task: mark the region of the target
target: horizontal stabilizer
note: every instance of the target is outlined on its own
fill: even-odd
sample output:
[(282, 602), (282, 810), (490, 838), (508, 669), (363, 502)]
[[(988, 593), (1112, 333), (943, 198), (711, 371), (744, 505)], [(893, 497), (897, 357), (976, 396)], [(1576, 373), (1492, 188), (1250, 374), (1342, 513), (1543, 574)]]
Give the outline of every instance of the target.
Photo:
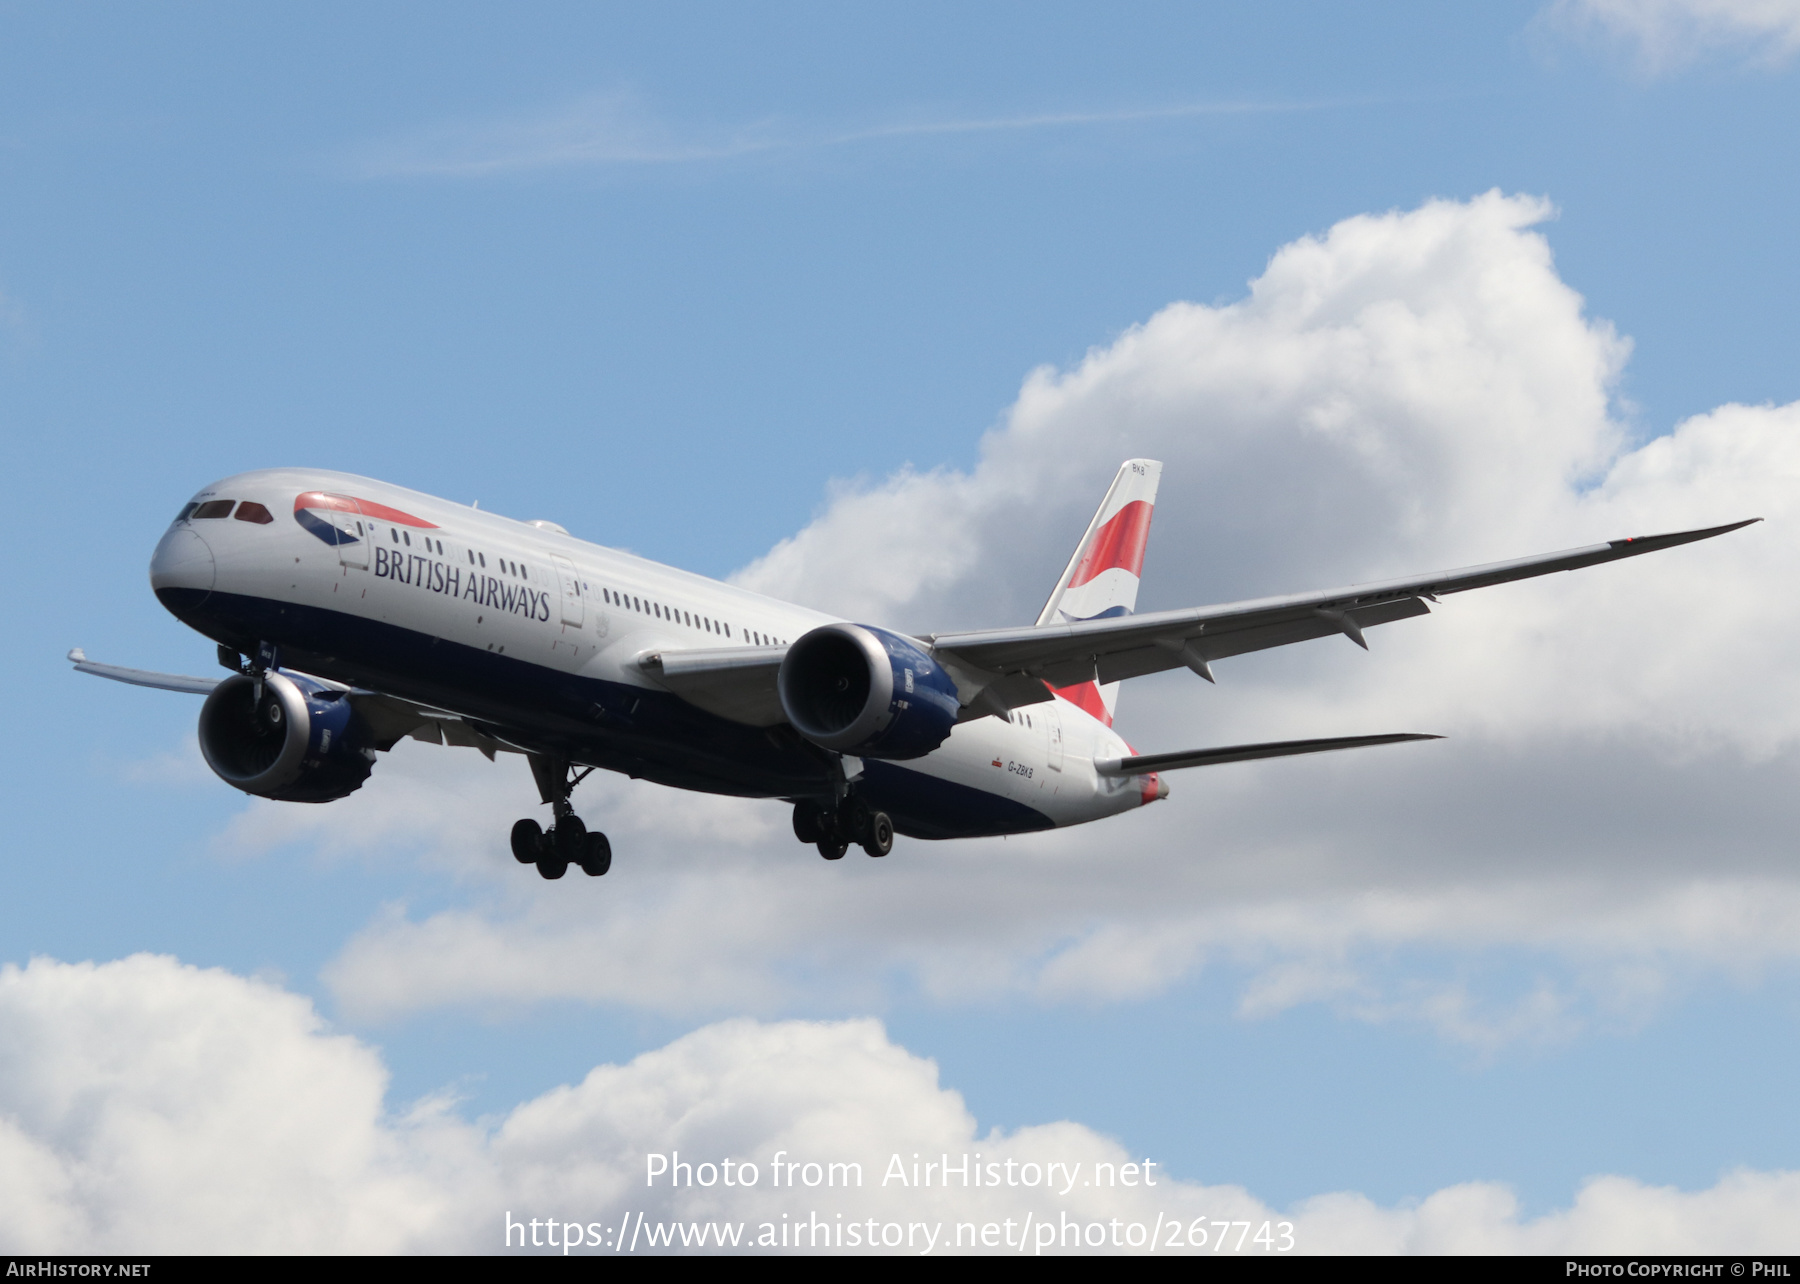
[(224, 679), (218, 678), (167, 674), (130, 668), (100, 664), (88, 660), (82, 648), (74, 648), (67, 655), (77, 671), (129, 684), (193, 694), (208, 694)]
[(1441, 739), (1437, 735), (1414, 733), (1396, 733), (1360, 736), (1284, 741), (1108, 759), (1095, 759), (1094, 768), (1099, 775), (1123, 777), (1177, 769), (1259, 759), (1315, 753), (1412, 741)]

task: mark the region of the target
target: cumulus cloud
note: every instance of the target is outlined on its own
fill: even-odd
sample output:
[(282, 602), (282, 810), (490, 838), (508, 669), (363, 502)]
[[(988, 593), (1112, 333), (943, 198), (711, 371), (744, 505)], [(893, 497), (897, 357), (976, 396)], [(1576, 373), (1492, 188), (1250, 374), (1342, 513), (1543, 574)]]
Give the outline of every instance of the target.
[[(1448, 1187), (1410, 1206), (1382, 1207), (1355, 1193), (1330, 1193), (1278, 1210), (1238, 1187), (1193, 1184), (1075, 1121), (985, 1133), (932, 1063), (891, 1042), (878, 1022), (719, 1022), (521, 1104), (500, 1120), (471, 1123), (442, 1098), (390, 1111), (385, 1067), (373, 1049), (328, 1028), (305, 999), (253, 980), (143, 955), (100, 965), (43, 960), (0, 969), (0, 1237), (8, 1252), (504, 1252), (510, 1219), (515, 1252), (578, 1240), (582, 1252), (616, 1251), (622, 1227), (636, 1252), (656, 1251), (660, 1236), (723, 1226), (750, 1250), (767, 1234), (777, 1248), (819, 1249), (857, 1246), (841, 1227), (886, 1240), (882, 1251), (923, 1252), (970, 1251), (1143, 1251), (1159, 1226), (1161, 1251), (1210, 1250), (1225, 1221), (1229, 1248), (1257, 1253), (1292, 1242), (1294, 1252), (1793, 1252), (1800, 1205), (1800, 1174), (1738, 1172), (1697, 1193), (1648, 1186), (1613, 1176), (1587, 1182), (1568, 1209), (1526, 1219), (1508, 1188), (1486, 1183)], [(693, 1165), (694, 1184), (648, 1183), (652, 1154)], [(970, 1156), (970, 1185), (913, 1167)], [(807, 1225), (809, 1243), (795, 1245), (794, 1224)], [(727, 1158), (738, 1182), (722, 1181)]]
[(1599, 33), (1629, 45), (1646, 71), (1657, 72), (1679, 67), (1710, 51), (1740, 52), (1765, 65), (1784, 62), (1800, 49), (1800, 4), (1792, 0), (1560, 0), (1547, 11), (1552, 22), (1564, 29)]
[[(1402, 730), (1445, 732), (1446, 742), (1178, 773), (1170, 801), (1102, 824), (1009, 841), (903, 843), (888, 860), (825, 864), (790, 838), (779, 803), (703, 798), (597, 776), (576, 797), (590, 823), (611, 832), (617, 859), (607, 878), (544, 884), (505, 855), (505, 828), (536, 799), (520, 763), (407, 745), (352, 799), (320, 809), (252, 803), (227, 840), (233, 851), (292, 841), (334, 858), (426, 860), (463, 885), (462, 900), (430, 914), (391, 905), (333, 960), (326, 977), (346, 1014), (372, 1020), (431, 1005), (571, 998), (699, 1015), (746, 1010), (774, 1016), (815, 1003), (876, 1002), (897, 983), (950, 1002), (1010, 993), (1079, 1001), (1148, 994), (1209, 965), (1241, 973), (1247, 1015), (1321, 1002), (1357, 1019), (1424, 1022), (1477, 1047), (1638, 1021), (1699, 976), (1751, 977), (1794, 958), (1800, 890), (1789, 856), (1800, 733), (1800, 670), (1787, 643), (1800, 625), (1793, 524), (1800, 495), (1800, 406), (1724, 406), (1647, 441), (1610, 400), (1630, 346), (1556, 274), (1541, 200), (1495, 194), (1352, 219), (1281, 249), (1237, 303), (1171, 305), (1069, 368), (1033, 371), (972, 471), (911, 472), (836, 493), (815, 521), (741, 574), (741, 583), (858, 618), (923, 631), (1030, 620), (1122, 457), (1165, 460), (1141, 610), (1342, 584), (1753, 516), (1766, 524), (1641, 560), (1448, 598), (1428, 617), (1372, 631), (1368, 655), (1338, 638), (1219, 663), (1216, 689), (1179, 672), (1128, 685), (1119, 727), (1146, 751), (1302, 735)], [(1535, 960), (1528, 987), (1468, 986), (1469, 966), (1525, 951)]]

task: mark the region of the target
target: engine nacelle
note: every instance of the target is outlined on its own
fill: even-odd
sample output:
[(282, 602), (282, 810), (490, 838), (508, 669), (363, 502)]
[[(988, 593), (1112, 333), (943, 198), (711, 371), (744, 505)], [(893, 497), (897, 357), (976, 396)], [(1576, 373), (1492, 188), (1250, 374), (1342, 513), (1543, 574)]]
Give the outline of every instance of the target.
[(199, 743), (208, 765), (223, 781), (247, 793), (280, 801), (328, 802), (345, 796), (359, 788), (372, 771), (374, 751), (370, 737), (345, 694), (302, 676), (272, 671), (264, 674), (262, 698), (258, 701), (253, 678), (241, 674), (225, 679), (207, 698), (199, 719)]
[(960, 705), (954, 682), (938, 663), (909, 638), (878, 628), (852, 624), (830, 624), (811, 630), (789, 646), (778, 675), (779, 698), (789, 722), (808, 740), (832, 751), (880, 759), (907, 759), (926, 755), (943, 743), (956, 723)]

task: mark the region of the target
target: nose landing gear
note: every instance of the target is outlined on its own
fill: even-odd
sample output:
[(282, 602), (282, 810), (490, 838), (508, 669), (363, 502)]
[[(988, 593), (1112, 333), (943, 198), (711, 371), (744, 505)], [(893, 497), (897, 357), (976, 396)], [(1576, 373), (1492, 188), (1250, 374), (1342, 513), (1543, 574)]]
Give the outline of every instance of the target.
[(795, 805), (793, 820), (794, 833), (801, 842), (815, 845), (825, 860), (837, 860), (843, 857), (852, 843), (859, 844), (870, 857), (883, 857), (891, 851), (894, 839), (892, 820), (885, 812), (872, 810), (853, 794), (848, 796), (833, 810), (811, 800), (802, 800)]
[(519, 863), (535, 865), (543, 879), (562, 879), (572, 863), (592, 878), (604, 875), (610, 868), (612, 857), (610, 843), (604, 832), (588, 831), (583, 821), (574, 812), (569, 798), (574, 787), (592, 771), (590, 767), (571, 777), (572, 766), (566, 761), (533, 755), (529, 761), (544, 800), (553, 807), (553, 824), (547, 832), (534, 819), (521, 819), (513, 826), (510, 838), (512, 852)]

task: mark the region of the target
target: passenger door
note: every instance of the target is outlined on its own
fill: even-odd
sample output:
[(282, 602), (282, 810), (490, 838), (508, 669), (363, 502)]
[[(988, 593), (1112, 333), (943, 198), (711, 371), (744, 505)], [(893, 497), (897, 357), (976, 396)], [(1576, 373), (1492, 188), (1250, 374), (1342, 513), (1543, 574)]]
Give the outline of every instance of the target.
[(552, 558), (560, 588), (561, 608), (561, 621), (565, 627), (580, 629), (584, 622), (585, 611), (579, 576), (571, 561), (563, 556), (553, 554)]

